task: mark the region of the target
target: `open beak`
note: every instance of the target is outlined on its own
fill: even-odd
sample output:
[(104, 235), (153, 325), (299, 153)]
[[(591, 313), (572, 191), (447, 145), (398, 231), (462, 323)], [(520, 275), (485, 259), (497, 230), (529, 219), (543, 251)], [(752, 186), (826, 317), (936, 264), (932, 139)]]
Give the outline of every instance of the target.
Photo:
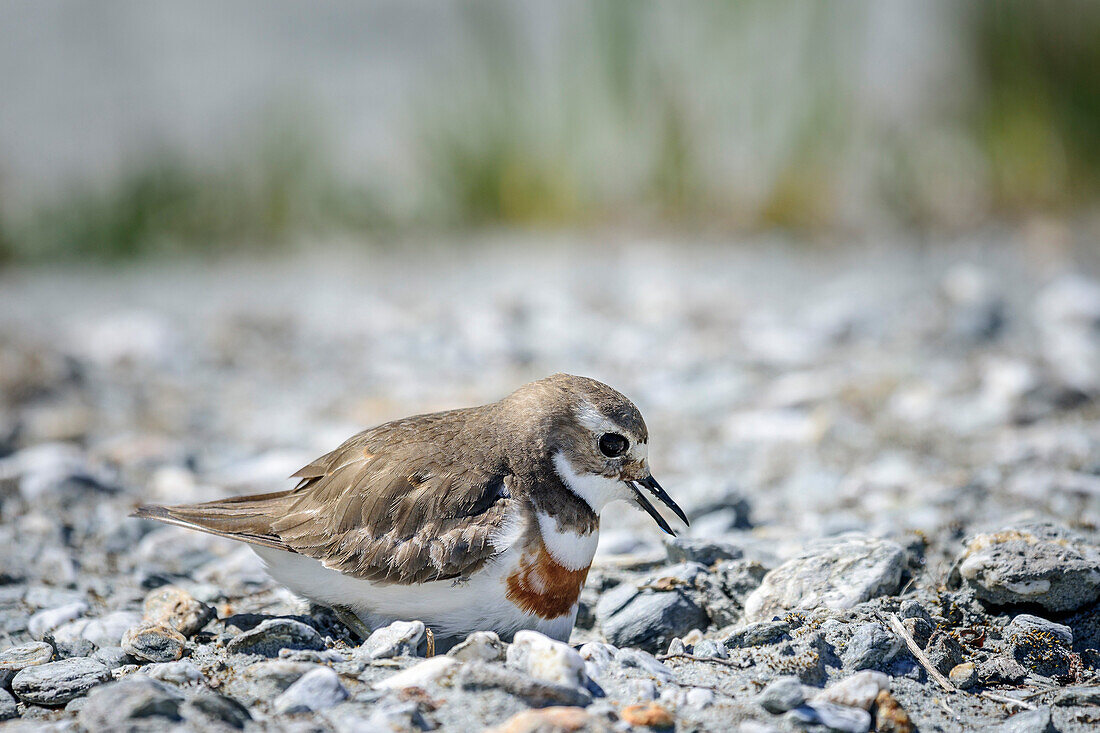
[(639, 487), (644, 487), (678, 516), (685, 524), (689, 524), (686, 514), (682, 510), (663, 489), (651, 475), (637, 481), (629, 481), (628, 483), (634, 492), (636, 501), (656, 522), (661, 529), (674, 537), (676, 534), (664, 518), (646, 497)]

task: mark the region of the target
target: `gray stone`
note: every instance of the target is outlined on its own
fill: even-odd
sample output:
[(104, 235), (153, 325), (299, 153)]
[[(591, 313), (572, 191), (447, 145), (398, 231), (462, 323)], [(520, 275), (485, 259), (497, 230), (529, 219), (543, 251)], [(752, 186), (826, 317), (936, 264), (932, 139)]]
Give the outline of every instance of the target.
[(1054, 699), (1053, 704), (1057, 706), (1065, 706), (1069, 707), (1082, 706), (1100, 706), (1100, 686), (1084, 685), (1086, 686), (1068, 687), (1061, 691)]
[(129, 677), (92, 691), (79, 713), (80, 724), (89, 731), (108, 730), (162, 730), (172, 722), (181, 720), (179, 709), (183, 696), (159, 682), (143, 677)]
[(958, 559), (957, 575), (972, 587), (981, 600), (996, 605), (1035, 603), (1055, 612), (1071, 611), (1093, 602), (1100, 596), (1100, 548), (1061, 526), (1049, 523), (1032, 523), (1004, 529), (998, 532), (978, 535), (969, 541), (965, 550)]
[(799, 555), (766, 574), (761, 585), (747, 597), (745, 604), (745, 618), (751, 621), (767, 620), (790, 609), (823, 607), (837, 610), (847, 609), (877, 596), (891, 594), (898, 590), (907, 559), (904, 550), (896, 543), (851, 532), (833, 539), (811, 543)]
[(324, 642), (318, 632), (310, 626), (292, 619), (278, 618), (264, 621), (255, 628), (240, 634), (229, 641), (226, 648), (232, 653), (256, 654), (271, 657), (277, 656), (282, 649), (307, 649), (320, 650), (325, 648)]
[(47, 634), (60, 626), (81, 616), (88, 610), (88, 605), (81, 600), (58, 607), (39, 611), (32, 616), (28, 622), (28, 630), (33, 638), (41, 641)]
[(771, 681), (764, 689), (758, 698), (758, 702), (764, 709), (773, 714), (782, 714), (802, 705), (805, 701), (805, 696), (801, 681), (795, 676), (782, 676)]
[(649, 676), (665, 682), (675, 681), (675, 675), (669, 667), (657, 659), (651, 654), (640, 649), (616, 649), (613, 660), (623, 667), (629, 669), (636, 669)]
[(7, 648), (0, 652), (0, 688), (7, 687), (14, 676), (22, 669), (47, 663), (53, 658), (54, 649), (49, 643), (38, 641)]
[(832, 684), (814, 696), (814, 701), (820, 701), (869, 710), (881, 691), (889, 691), (891, 678), (887, 675), (876, 671), (864, 670)]
[(1029, 670), (1043, 676), (1068, 675), (1073, 661), (1069, 648), (1065, 643), (1065, 636), (1045, 629), (1033, 628), (1019, 630), (1010, 637), (1008, 651), (1016, 661)]
[(785, 621), (761, 621), (751, 623), (733, 631), (723, 642), (728, 649), (747, 648), (774, 644), (790, 639), (791, 625)]
[(858, 626), (843, 650), (841, 657), (845, 667), (854, 670), (876, 669), (880, 668), (893, 659), (901, 649), (904, 643), (901, 639), (878, 623), (870, 622)]
[(434, 727), (424, 718), (416, 701), (406, 701), (384, 698), (370, 705), (347, 702), (325, 711), (323, 715), (337, 733), (361, 733), (367, 731), (421, 731), (430, 730)]
[(825, 702), (811, 702), (802, 706), (795, 708), (788, 713), (788, 718), (797, 725), (806, 726), (823, 726), (826, 730), (840, 733), (866, 733), (870, 728), (872, 720), (869, 712), (862, 709)]
[(477, 661), (464, 664), (459, 672), (457, 684), (461, 689), (468, 690), (499, 689), (521, 699), (530, 705), (540, 707), (551, 705), (585, 706), (592, 702), (592, 696), (587, 690), (571, 685), (556, 684), (535, 678), (502, 665)]
[(513, 642), (507, 649), (506, 657), (508, 666), (518, 669), (539, 680), (567, 686), (586, 687), (588, 680), (585, 670), (585, 661), (579, 653), (566, 644), (552, 639), (533, 630), (521, 630), (516, 633)]
[(137, 663), (137, 660), (119, 646), (114, 646), (110, 647), (104, 647), (96, 650), (91, 656), (95, 659), (102, 662), (111, 670), (116, 669), (124, 665)]
[(1030, 631), (1036, 631), (1050, 635), (1068, 649), (1073, 647), (1073, 632), (1071, 627), (1029, 614), (1021, 614), (1014, 617), (1004, 630), (1002, 634), (1004, 638), (1010, 641)]
[(361, 654), (368, 659), (381, 659), (402, 656), (416, 656), (418, 647), (424, 638), (425, 626), (419, 619), (412, 621), (396, 621), (387, 626), (374, 630), (358, 650), (356, 654)]
[(696, 562), (706, 566), (711, 566), (720, 561), (740, 559), (743, 555), (743, 551), (735, 545), (716, 541), (679, 537), (666, 539), (665, 544), (668, 560), (675, 563)]
[(204, 680), (204, 676), (197, 666), (187, 658), (179, 661), (149, 664), (141, 669), (142, 673), (154, 679), (178, 685), (184, 685)]
[(663, 651), (674, 637), (683, 635), (693, 628), (706, 628), (709, 620), (704, 610), (700, 607), (685, 593), (678, 588), (670, 591), (660, 592), (648, 591), (634, 595), (622, 606), (609, 615), (601, 615), (602, 602), (597, 608), (597, 615), (601, 628), (609, 642), (618, 647), (637, 647), (650, 651)]
[(1014, 714), (994, 729), (998, 733), (1057, 733), (1057, 728), (1053, 725), (1051, 708), (1043, 706), (1034, 710), (1024, 711)]
[(139, 659), (151, 662), (169, 662), (178, 660), (182, 657), (186, 641), (182, 634), (166, 624), (146, 622), (127, 631), (122, 637), (121, 648), (129, 654)]
[(964, 662), (953, 667), (948, 674), (950, 679), (959, 689), (968, 690), (976, 686), (980, 681), (977, 665), (972, 662)]
[(490, 662), (503, 660), (505, 656), (505, 646), (496, 633), (489, 631), (478, 631), (472, 633), (463, 641), (448, 651), (447, 655), (462, 661), (469, 661), (478, 660)]
[(934, 621), (924, 606), (914, 599), (907, 599), (900, 604), (898, 615), (900, 619), (920, 619), (930, 624)]
[(200, 691), (184, 703), (180, 708), (180, 715), (189, 723), (200, 730), (209, 729), (217, 725), (224, 725), (237, 729), (243, 729), (252, 718), (247, 709), (235, 701), (225, 696), (207, 691)]
[(943, 674), (947, 674), (958, 665), (966, 660), (966, 651), (954, 636), (937, 630), (933, 635), (925, 649), (925, 653), (938, 671)]
[(695, 645), (692, 652), (694, 656), (708, 658), (719, 658), (723, 659), (728, 658), (728, 651), (725, 645), (710, 639), (704, 639)]
[(319, 667), (317, 665), (304, 662), (294, 662), (279, 660), (273, 660), (253, 664), (241, 671), (230, 680), (226, 687), (226, 693), (246, 705), (251, 705), (260, 700), (271, 700), (283, 692), (294, 682), (308, 672)]
[[(64, 641), (53, 640), (53, 644), (57, 658), (62, 659), (66, 658), (91, 656), (97, 647), (89, 640), (83, 638), (79, 638), (74, 640)], [(51, 634), (47, 634), (45, 638), (46, 642), (52, 640)]]
[(141, 615), (135, 612), (125, 611), (117, 611), (98, 618), (88, 619), (81, 632), (81, 637), (90, 641), (98, 647), (119, 646), (123, 635), (127, 630), (140, 623)]
[(348, 698), (348, 692), (341, 683), (338, 674), (329, 667), (319, 667), (302, 676), (287, 688), (272, 704), (277, 713), (294, 713), (325, 710), (338, 704)]
[(110, 670), (101, 662), (88, 658), (72, 658), (26, 668), (17, 673), (12, 682), (12, 689), (21, 700), (35, 704), (52, 706), (63, 705), (73, 699), (84, 695), (92, 688), (111, 679)]
[(144, 602), (143, 611), (145, 619), (152, 622), (170, 626), (186, 637), (191, 637), (217, 616), (212, 607), (197, 600), (185, 590), (176, 586), (162, 586), (147, 595)]
[(18, 714), (18, 709), (16, 700), (6, 689), (0, 688), (0, 721), (15, 718)]

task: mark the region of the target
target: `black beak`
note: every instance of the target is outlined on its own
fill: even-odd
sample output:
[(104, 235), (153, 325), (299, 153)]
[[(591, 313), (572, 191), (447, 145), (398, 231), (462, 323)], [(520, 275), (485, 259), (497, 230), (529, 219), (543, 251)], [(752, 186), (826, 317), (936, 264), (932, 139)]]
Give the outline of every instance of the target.
[(689, 524), (686, 514), (682, 510), (663, 489), (652, 476), (648, 476), (636, 482), (629, 482), (634, 492), (639, 505), (653, 518), (661, 529), (672, 536), (676, 534), (660, 513), (638, 488), (639, 484), (644, 487), (676, 514), (685, 524)]

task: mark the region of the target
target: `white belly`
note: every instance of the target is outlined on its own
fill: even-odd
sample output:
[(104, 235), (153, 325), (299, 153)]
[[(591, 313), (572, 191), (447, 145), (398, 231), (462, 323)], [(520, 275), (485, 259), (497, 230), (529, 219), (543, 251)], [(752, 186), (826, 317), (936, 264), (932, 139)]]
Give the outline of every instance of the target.
[(577, 613), (576, 604), (564, 615), (548, 620), (522, 611), (506, 598), (505, 576), (517, 559), (515, 549), (509, 549), (465, 581), (444, 580), (412, 585), (379, 585), (326, 568), (317, 560), (299, 554), (253, 545), (252, 549), (261, 557), (273, 579), (301, 596), (326, 606), (343, 606), (353, 611), (371, 628), (377, 628), (397, 620), (422, 620), (437, 636), (461, 638), (475, 630), (493, 630), (508, 641), (517, 630), (532, 629), (558, 640), (568, 641)]

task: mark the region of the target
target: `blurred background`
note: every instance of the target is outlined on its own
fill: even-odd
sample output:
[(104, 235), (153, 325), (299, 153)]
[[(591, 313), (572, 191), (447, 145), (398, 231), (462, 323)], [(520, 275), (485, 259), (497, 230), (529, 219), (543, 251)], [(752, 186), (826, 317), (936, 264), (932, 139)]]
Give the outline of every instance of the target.
[[(1100, 4), (1092, 2), (604, 2), (207, 2), (0, 2), (0, 541), (25, 553), (23, 576), (78, 583), (96, 568), (144, 571), (167, 546), (200, 559), (233, 551), (230, 544), (125, 520), (135, 501), (183, 502), (286, 487), (285, 476), (363, 427), (412, 413), (494, 400), (526, 381), (562, 370), (601, 378), (635, 399), (650, 423), (655, 474), (696, 519), (696, 534), (745, 533), (763, 555), (786, 554), (807, 538), (858, 528), (889, 534), (917, 529), (946, 557), (972, 526), (1027, 511), (1077, 524), (1100, 521), (1100, 281)], [(605, 532), (601, 553), (660, 549), (649, 518), (627, 514)], [(128, 554), (139, 540), (154, 548), (136, 560)]]

